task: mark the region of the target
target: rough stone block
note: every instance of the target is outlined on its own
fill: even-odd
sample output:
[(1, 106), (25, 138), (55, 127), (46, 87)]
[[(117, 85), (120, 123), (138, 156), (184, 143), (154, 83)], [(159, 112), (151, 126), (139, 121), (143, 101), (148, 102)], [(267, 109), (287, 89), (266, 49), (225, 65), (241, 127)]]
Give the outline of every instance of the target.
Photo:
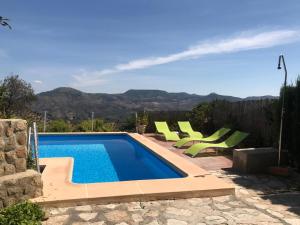
[(16, 144), (15, 137), (13, 136), (10, 137), (6, 139), (5, 149), (3, 149), (7, 152), (10, 151), (15, 150), (16, 146)]
[(7, 197), (8, 196), (7, 189), (0, 189), (0, 199), (3, 199)]
[(34, 196), (31, 197), (38, 197), (43, 195), (43, 191), (42, 187), (39, 187), (35, 189), (35, 191)]
[[(4, 151), (5, 147), (5, 142), (3, 138), (0, 138), (0, 151)], [(1, 137), (2, 137), (2, 136), (1, 135)]]
[(26, 159), (24, 158), (19, 158), (15, 159), (15, 164), (16, 172), (22, 172), (26, 171)]
[[(4, 208), (5, 207), (19, 201), (32, 198), (37, 197), (42, 195), (42, 189), (43, 187), (41, 179), (41, 174), (40, 174), (33, 170), (28, 170), (25, 172), (23, 172), (5, 176), (0, 177), (0, 201), (4, 202), (3, 203)], [(1, 208), (1, 203), (0, 206)]]
[(5, 173), (4, 164), (0, 164), (0, 176), (4, 176)]
[(7, 127), (6, 130), (6, 135), (7, 137), (11, 137), (13, 135), (13, 131), (14, 131), (12, 127)]
[(248, 148), (246, 149), (235, 149), (233, 152), (233, 169), (240, 172), (247, 173), (258, 173), (265, 172), (268, 167), (276, 165), (278, 157), (278, 150), (273, 148)]
[(0, 135), (2, 136), (4, 130), (3, 123), (0, 122)]
[(15, 131), (26, 131), (27, 126), (27, 122), (24, 120), (18, 120), (17, 122), (16, 120), (15, 127)]
[(30, 185), (26, 185), (24, 188), (24, 194), (27, 195), (32, 195), (34, 191), (35, 193), (35, 191), (32, 187), (31, 185)]
[(32, 183), (33, 181), (32, 185), (35, 186), (39, 186), (37, 187), (42, 186), (42, 181), (40, 177), (41, 176), (35, 176), (34, 178), (33, 176)]
[[(16, 179), (12, 176), (14, 175), (7, 175), (0, 178), (0, 185), (2, 183), (2, 185), (7, 189), (9, 187), (13, 187), (18, 185), (16, 184), (18, 184)], [(1, 183), (1, 179), (2, 181)]]
[(6, 162), (9, 164), (15, 164), (15, 160), (17, 159), (16, 152), (14, 151), (8, 151), (10, 152), (6, 152), (5, 155)]
[(22, 147), (17, 148), (16, 152), (16, 156), (19, 158), (26, 158), (27, 154), (27, 150), (26, 147), (22, 146)]
[(5, 161), (5, 153), (4, 152), (0, 150), (0, 165), (4, 163)]
[(9, 196), (14, 196), (12, 195), (19, 196), (23, 194), (23, 189), (21, 187), (15, 186), (13, 187), (7, 188), (7, 192)]
[(27, 136), (25, 132), (19, 132), (19, 134), (18, 132), (16, 136), (18, 144), (21, 145), (25, 145), (27, 140)]
[(24, 187), (29, 185), (32, 181), (32, 177), (27, 177), (25, 176), (23, 177), (19, 179), (18, 178), (18, 183), (20, 186), (24, 186)]
[(8, 175), (16, 173), (16, 170), (14, 165), (12, 164), (4, 164), (4, 175)]

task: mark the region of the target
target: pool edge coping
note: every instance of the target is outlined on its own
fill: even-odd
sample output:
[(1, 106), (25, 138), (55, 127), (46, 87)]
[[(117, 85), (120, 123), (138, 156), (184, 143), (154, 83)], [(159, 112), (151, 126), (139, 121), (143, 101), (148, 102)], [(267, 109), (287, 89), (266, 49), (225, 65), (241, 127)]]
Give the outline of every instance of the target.
[[(81, 184), (70, 182), (73, 166), (72, 157), (58, 158), (48, 158), (40, 159), (42, 163), (46, 163), (46, 167), (42, 177), (45, 185), (44, 192), (48, 197), (44, 196), (33, 199), (33, 201), (43, 204), (55, 204), (91, 201), (107, 202), (123, 201), (135, 199), (153, 199), (186, 197), (191, 196), (198, 196), (202, 197), (234, 194), (234, 186), (218, 178), (213, 176), (207, 171), (201, 168), (169, 150), (163, 147), (143, 136), (136, 133), (118, 132), (78, 132), (74, 133), (62, 133), (65, 135), (70, 134), (127, 134), (136, 141), (143, 145), (149, 150), (167, 163), (179, 170), (187, 174), (187, 177), (166, 179), (143, 180), (112, 182)], [(64, 172), (58, 180), (51, 180), (50, 183), (57, 189), (49, 189), (49, 184), (47, 177), (55, 176), (59, 168)], [(207, 185), (207, 182), (213, 182), (214, 184)], [(162, 187), (160, 190), (157, 190), (158, 185)], [(52, 192), (58, 192), (55, 197)], [(50, 133), (53, 134), (60, 135), (61, 133)], [(121, 194), (119, 190), (124, 190)], [(103, 192), (108, 194), (104, 196)], [(112, 191), (108, 192), (110, 188)]]

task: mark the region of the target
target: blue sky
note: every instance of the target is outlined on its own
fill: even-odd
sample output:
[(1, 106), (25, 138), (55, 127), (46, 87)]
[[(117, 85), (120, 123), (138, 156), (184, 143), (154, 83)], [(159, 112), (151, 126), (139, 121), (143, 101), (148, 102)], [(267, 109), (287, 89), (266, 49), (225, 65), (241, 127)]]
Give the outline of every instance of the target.
[(1, 2), (0, 15), (10, 18), (13, 30), (0, 28), (0, 78), (13, 74), (18, 74), (24, 79), (31, 82), (36, 92), (46, 91), (61, 86), (68, 86), (89, 92), (119, 93), (131, 89), (159, 89), (174, 92), (183, 92), (205, 94), (212, 92), (243, 97), (257, 95), (277, 95), (283, 79), (283, 72), (276, 69), (279, 54), (284, 53), (288, 69), (290, 81), (294, 81), (300, 72), (300, 0), (279, 0), (228, 0), (224, 1), (214, 0), (118, 0), (63, 1), (53, 0), (49, 1), (27, 0), (26, 4), (16, 0)]

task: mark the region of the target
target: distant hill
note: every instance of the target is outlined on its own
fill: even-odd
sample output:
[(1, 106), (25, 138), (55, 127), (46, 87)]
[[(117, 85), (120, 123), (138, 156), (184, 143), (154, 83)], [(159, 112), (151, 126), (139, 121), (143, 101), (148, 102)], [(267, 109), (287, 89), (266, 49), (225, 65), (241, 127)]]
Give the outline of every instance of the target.
[(219, 95), (215, 93), (204, 95), (189, 94), (184, 92), (178, 93), (171, 93), (159, 90), (129, 90), (124, 93), (118, 94), (92, 93), (86, 93), (72, 88), (62, 87), (53, 90), (41, 93), (37, 95), (37, 101), (32, 105), (32, 109), (37, 112), (40, 113), (47, 111), (50, 119), (61, 118), (71, 120), (80, 120), (89, 118), (91, 116), (91, 112), (95, 112), (95, 117), (99, 117), (111, 120), (122, 120), (126, 118), (131, 114), (137, 111), (141, 111), (145, 109), (147, 111), (186, 111), (190, 110), (198, 104), (204, 102), (209, 102), (215, 100), (225, 100), (233, 102), (245, 100), (253, 100), (269, 98), (276, 98), (272, 96), (250, 97), (244, 99), (236, 97)]
[(250, 96), (243, 99), (244, 100), (248, 101), (251, 100), (256, 100), (271, 99), (275, 99), (279, 98), (274, 96), (268, 95), (264, 95), (266, 96)]

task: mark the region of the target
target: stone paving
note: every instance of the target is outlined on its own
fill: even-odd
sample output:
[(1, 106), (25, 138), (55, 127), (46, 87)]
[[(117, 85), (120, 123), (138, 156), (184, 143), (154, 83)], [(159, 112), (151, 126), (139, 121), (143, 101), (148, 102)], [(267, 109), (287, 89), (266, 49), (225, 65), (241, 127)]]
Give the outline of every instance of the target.
[(271, 176), (269, 175), (240, 175), (229, 171), (219, 170), (217, 171), (211, 171), (211, 173), (219, 177), (235, 184), (236, 190), (236, 199), (265, 213), (276, 219), (279, 219), (284, 224), (300, 225), (300, 175), (296, 174), (288, 178)]
[(185, 225), (242, 224), (260, 224), (264, 225), (275, 224), (285, 224), (300, 225), (300, 181), (299, 176), (295, 176), (289, 179), (283, 178), (279, 178), (266, 175), (253, 176), (233, 174), (229, 171), (220, 170), (216, 171), (211, 171), (213, 174), (230, 182), (234, 182), (236, 186), (236, 196), (228, 196), (209, 198), (200, 198), (169, 200), (146, 202), (138, 202), (102, 205), (90, 205), (62, 208), (48, 208), (49, 215), (49, 219), (43, 222), (44, 225), (73, 224), (118, 225)]

